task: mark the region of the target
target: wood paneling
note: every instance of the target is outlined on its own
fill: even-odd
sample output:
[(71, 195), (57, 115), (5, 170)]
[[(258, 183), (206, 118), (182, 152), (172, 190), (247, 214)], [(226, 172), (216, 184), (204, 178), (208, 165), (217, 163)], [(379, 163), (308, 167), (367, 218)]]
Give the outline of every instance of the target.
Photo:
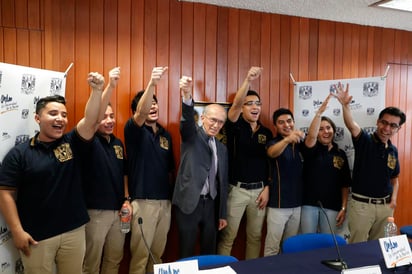
[[(117, 135), (123, 139), (123, 127), (130, 114), (130, 102), (138, 90), (145, 88), (154, 66), (168, 66), (169, 70), (157, 88), (160, 110), (160, 121), (171, 133), (174, 143), (175, 159), (179, 162), (179, 141), (180, 93), (178, 85), (179, 78), (183, 75), (193, 76), (194, 84), (194, 99), (200, 101), (232, 101), (239, 84), (243, 81), (250, 66), (260, 66), (264, 68), (261, 78), (250, 86), (260, 93), (263, 103), (261, 121), (271, 127), (271, 116), (274, 110), (280, 107), (293, 107), (293, 84), (290, 78), (290, 72), (299, 81), (351, 78), (384, 75), (388, 63), (392, 66), (388, 73), (386, 103), (404, 108), (409, 118), (393, 141), (398, 147), (401, 161), (400, 190), (395, 216), (399, 226), (411, 223), (410, 215), (412, 183), (411, 161), (412, 113), (412, 32), (265, 13), (171, 0), (2, 0), (0, 7), (0, 61), (60, 71), (65, 71), (72, 61), (74, 65), (67, 75), (66, 97), (67, 95), (70, 128), (82, 117), (89, 90), (86, 80), (88, 71), (101, 71), (107, 78), (109, 69), (120, 65), (122, 73), (118, 88), (112, 98), (112, 104), (117, 116)], [(177, 259), (177, 234), (173, 223), (165, 256), (166, 261)], [(234, 254), (242, 259), (244, 242), (235, 242)]]

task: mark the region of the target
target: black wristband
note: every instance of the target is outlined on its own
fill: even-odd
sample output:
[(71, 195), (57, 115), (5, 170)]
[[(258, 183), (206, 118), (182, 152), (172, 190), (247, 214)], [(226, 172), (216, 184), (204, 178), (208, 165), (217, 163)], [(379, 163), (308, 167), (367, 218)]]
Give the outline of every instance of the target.
[(129, 196), (128, 196), (124, 198), (124, 202), (128, 201), (131, 202), (132, 198)]

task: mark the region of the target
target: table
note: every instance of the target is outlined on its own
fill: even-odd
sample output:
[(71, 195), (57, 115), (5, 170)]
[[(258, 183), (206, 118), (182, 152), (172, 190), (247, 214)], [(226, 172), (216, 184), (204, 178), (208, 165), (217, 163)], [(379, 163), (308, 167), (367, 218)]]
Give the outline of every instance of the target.
[[(283, 254), (255, 259), (241, 261), (229, 264), (238, 274), (248, 274), (285, 273), (289, 274), (298, 273), (315, 273), (319, 274), (324, 273), (341, 273), (322, 264), (321, 260), (337, 259), (338, 255), (335, 247), (332, 248), (326, 248), (303, 252), (295, 253)], [(346, 262), (349, 268), (353, 268), (372, 265), (379, 265), (383, 273), (394, 273), (392, 269), (387, 270), (381, 251), (378, 239), (372, 241), (345, 245), (340, 247), (340, 252), (344, 261)], [(403, 268), (395, 273), (406, 273), (408, 269)], [(412, 272), (412, 267), (410, 271)]]

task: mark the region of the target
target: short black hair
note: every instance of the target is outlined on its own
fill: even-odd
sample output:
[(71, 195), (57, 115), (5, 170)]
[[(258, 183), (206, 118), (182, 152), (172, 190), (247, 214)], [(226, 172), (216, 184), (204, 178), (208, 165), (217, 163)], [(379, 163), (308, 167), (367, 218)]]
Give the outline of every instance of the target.
[(390, 106), (392, 107), (387, 107), (380, 112), (378, 119), (380, 120), (385, 115), (383, 114), (387, 114), (401, 118), (400, 119), (399, 127), (400, 126), (406, 121), (406, 117), (405, 113), (398, 108), (396, 107), (394, 107)]
[[(136, 111), (136, 109), (139, 102), (145, 91), (146, 90), (142, 90), (138, 92), (137, 93), (133, 99), (131, 104), (131, 108), (133, 115)], [(157, 104), (158, 101), (156, 95), (153, 95), (153, 98)]]
[(66, 101), (64, 97), (60, 95), (51, 95), (53, 96), (49, 96), (41, 98), (36, 104), (36, 114), (39, 114), (42, 109), (49, 103), (54, 102), (60, 103), (64, 105), (66, 105)]
[(260, 101), (260, 97), (258, 93), (256, 91), (252, 90), (248, 90), (246, 96), (254, 96), (258, 97), (259, 101)]
[(279, 117), (279, 116), (283, 115), (287, 114), (285, 115), (290, 115), (294, 121), (294, 117), (293, 114), (289, 109), (283, 108), (279, 108), (278, 110), (274, 111), (273, 116), (273, 124), (276, 125), (276, 122)]

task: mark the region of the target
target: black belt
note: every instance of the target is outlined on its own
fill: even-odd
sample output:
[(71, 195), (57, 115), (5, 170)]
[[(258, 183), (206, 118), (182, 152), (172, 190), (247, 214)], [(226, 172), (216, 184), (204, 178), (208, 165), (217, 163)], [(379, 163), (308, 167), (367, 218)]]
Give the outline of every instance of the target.
[(237, 185), (235, 186), (245, 189), (250, 190), (263, 188), (264, 186), (263, 182), (253, 182), (249, 183), (237, 182)]
[(211, 194), (204, 194), (206, 195), (201, 194), (200, 197), (200, 199), (204, 200), (208, 200), (213, 198), (209, 195)]
[(390, 203), (391, 199), (391, 197), (390, 196), (385, 198), (369, 198), (361, 197), (353, 195), (352, 194), (352, 199), (361, 202), (375, 204), (386, 204)]

